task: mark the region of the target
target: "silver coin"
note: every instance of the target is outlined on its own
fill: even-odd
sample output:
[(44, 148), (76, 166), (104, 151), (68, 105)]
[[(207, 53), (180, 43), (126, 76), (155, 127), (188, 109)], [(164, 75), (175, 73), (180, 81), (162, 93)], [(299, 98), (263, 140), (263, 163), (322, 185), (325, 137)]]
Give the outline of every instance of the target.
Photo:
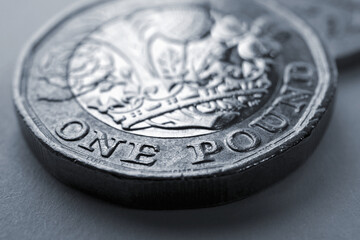
[(324, 47), (311, 28), (293, 13), (273, 1), (151, 1), (137, 0), (133, 1), (104, 1), (86, 5), (62, 14), (31, 41), (22, 58), (14, 88), (15, 101), (22, 128), (30, 145), (45, 167), (57, 178), (70, 185), (131, 207), (159, 209), (204, 207), (222, 204), (243, 198), (284, 177), (306, 159), (319, 141), (329, 118), (336, 82), (336, 70)]
[(291, 0), (280, 0), (283, 4), (287, 6), (308, 22), (321, 36), (323, 40), (328, 46), (332, 55), (336, 58), (337, 62), (340, 66), (351, 64), (355, 59), (359, 59), (360, 51), (360, 1), (348, 0), (339, 1), (335, 0), (319, 0), (313, 1), (307, 0), (303, 1)]

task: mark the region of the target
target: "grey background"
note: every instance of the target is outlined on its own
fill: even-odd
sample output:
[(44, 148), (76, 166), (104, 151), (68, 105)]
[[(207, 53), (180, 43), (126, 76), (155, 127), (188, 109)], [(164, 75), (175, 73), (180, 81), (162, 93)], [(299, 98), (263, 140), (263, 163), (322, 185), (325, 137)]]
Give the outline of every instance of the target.
[(50, 176), (38, 163), (29, 150), (18, 128), (12, 104), (12, 80), (17, 59), (22, 47), (32, 34), (56, 13), (73, 2), (72, 0), (24, 0), (10, 1), (0, 0), (0, 136), (0, 239), (194, 239), (273, 239), (279, 240), (304, 239), (359, 239), (360, 233), (360, 123), (360, 78), (360, 65), (340, 70), (340, 80), (335, 113), (323, 140), (311, 158), (298, 170), (283, 181), (245, 200), (221, 207), (207, 209), (178, 211), (146, 211), (126, 209), (79, 192), (63, 185)]

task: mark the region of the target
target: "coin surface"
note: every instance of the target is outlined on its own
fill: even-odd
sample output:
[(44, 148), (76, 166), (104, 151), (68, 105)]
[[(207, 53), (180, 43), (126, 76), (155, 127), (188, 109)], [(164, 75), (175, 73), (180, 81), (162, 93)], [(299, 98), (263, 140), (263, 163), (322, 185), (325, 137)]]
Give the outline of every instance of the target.
[(247, 196), (284, 177), (306, 159), (319, 141), (328, 121), (336, 87), (336, 70), (324, 47), (311, 28), (298, 17), (277, 3), (270, 1), (150, 1), (102, 1), (81, 6), (62, 14), (32, 40), (23, 55), (14, 86), (14, 98), (23, 131), (30, 145), (43, 164), (55, 177), (68, 184), (130, 207), (160, 209), (205, 207), (227, 203)]
[(360, 1), (350, 0), (336, 1), (338, 0), (319, 0), (313, 1), (307, 0), (303, 1), (291, 0), (279, 0), (285, 5), (305, 19), (321, 36), (327, 45), (328, 43), (329, 50), (336, 59), (338, 64), (341, 66), (346, 65), (350, 65), (356, 59), (360, 59)]

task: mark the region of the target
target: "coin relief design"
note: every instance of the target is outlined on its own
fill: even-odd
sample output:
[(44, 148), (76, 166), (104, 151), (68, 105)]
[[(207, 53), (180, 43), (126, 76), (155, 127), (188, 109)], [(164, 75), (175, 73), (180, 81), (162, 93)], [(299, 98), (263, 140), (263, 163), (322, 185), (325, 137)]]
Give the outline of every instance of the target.
[(133, 207), (158, 208), (183, 208), (209, 206), (229, 202), (246, 196), (280, 179), (305, 160), (319, 140), (328, 120), (336, 83), (335, 68), (321, 42), (307, 24), (284, 7), (272, 1), (173, 1), (109, 1), (90, 3), (64, 14), (31, 43), (23, 58), (15, 85), (15, 104), (27, 139), (47, 169), (59, 179), (71, 185)]
[[(260, 17), (252, 22), (241, 21), (232, 15), (227, 15), (204, 6), (182, 5), (137, 11), (102, 26), (92, 32), (74, 49), (71, 57), (64, 59), (69, 66), (67, 75), (68, 79), (62, 78), (63, 83), (67, 81), (75, 97), (84, 108), (99, 119), (119, 129), (142, 135), (171, 137), (194, 136), (222, 129), (255, 111), (269, 93), (269, 89), (272, 84), (269, 75), (281, 49), (280, 44), (269, 31), (272, 26), (271, 20), (265, 17)], [(40, 71), (45, 73), (42, 78), (52, 80), (58, 62), (56, 58), (60, 55), (52, 51), (50, 56), (45, 56), (45, 66), (40, 66)], [(53, 66), (48, 65), (49, 58), (54, 62)], [(64, 51), (60, 48), (55, 50)]]

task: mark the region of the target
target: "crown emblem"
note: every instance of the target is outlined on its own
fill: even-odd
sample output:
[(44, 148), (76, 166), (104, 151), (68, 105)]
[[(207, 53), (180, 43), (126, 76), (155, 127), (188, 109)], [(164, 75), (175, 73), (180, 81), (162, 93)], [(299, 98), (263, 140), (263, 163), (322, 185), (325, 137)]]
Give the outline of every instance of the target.
[(95, 111), (101, 116), (109, 118), (123, 130), (130, 131), (152, 128), (171, 129), (197, 128), (214, 130), (223, 128), (243, 115), (244, 111), (256, 108), (268, 93), (272, 83), (269, 79), (273, 62), (280, 50), (280, 45), (270, 34), (271, 22), (266, 18), (260, 18), (251, 23), (239, 19), (230, 15), (225, 15), (202, 5), (176, 5), (160, 8), (148, 9), (135, 12), (119, 20), (110, 27), (105, 26), (82, 41), (69, 61), (68, 84), (75, 97), (91, 111)]

